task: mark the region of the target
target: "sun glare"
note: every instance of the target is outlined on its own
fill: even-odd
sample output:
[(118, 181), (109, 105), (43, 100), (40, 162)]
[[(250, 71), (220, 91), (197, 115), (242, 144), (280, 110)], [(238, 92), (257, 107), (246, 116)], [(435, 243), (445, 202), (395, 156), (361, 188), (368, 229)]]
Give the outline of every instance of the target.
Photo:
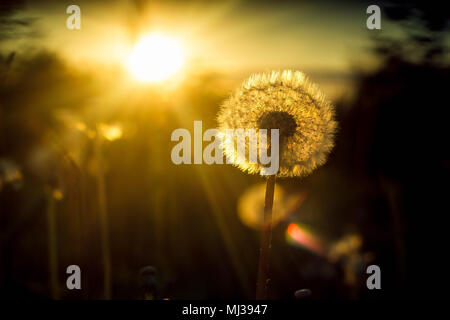
[(178, 42), (168, 37), (156, 34), (152, 34), (143, 38), (137, 43), (128, 59), (128, 67), (132, 75), (139, 80), (145, 82), (160, 82), (168, 79), (174, 75), (184, 64), (184, 51)]

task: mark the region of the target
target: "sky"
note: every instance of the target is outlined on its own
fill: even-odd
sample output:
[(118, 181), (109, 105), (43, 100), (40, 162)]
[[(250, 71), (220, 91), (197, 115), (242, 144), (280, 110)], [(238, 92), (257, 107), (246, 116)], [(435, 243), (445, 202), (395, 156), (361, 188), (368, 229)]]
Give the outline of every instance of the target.
[[(324, 79), (328, 81), (341, 80), (339, 84), (344, 86), (354, 68), (365, 69), (376, 67), (376, 61), (370, 53), (372, 31), (366, 29), (366, 3), (345, 1), (335, 5), (332, 1), (189, 1), (134, 1), (116, 0), (112, 1), (50, 1), (28, 2), (14, 17), (31, 21), (29, 28), (34, 29), (28, 36), (18, 37), (3, 42), (2, 46), (8, 50), (28, 53), (44, 49), (58, 54), (74, 66), (98, 68), (111, 66), (125, 68), (125, 62), (140, 38), (155, 32), (176, 39), (185, 50), (187, 62), (185, 67), (191, 71), (218, 71), (237, 78), (242, 78), (253, 72), (287, 69), (298, 69), (311, 75), (314, 80)], [(81, 10), (81, 30), (70, 30), (66, 28), (67, 13), (66, 8), (71, 4), (77, 4)], [(387, 20), (383, 25), (383, 32), (394, 32)]]
[(68, 30), (64, 24), (68, 16), (65, 11), (70, 1), (44, 1), (37, 3), (31, 3), (20, 12), (20, 16), (36, 18), (35, 27), (40, 35), (30, 39), (15, 40), (15, 44), (42, 46), (60, 52), (70, 60), (78, 61), (84, 59), (107, 63), (120, 61), (127, 54), (136, 38), (143, 34), (156, 31), (178, 38), (187, 49), (190, 59), (202, 66), (217, 68), (258, 68), (262, 67), (277, 68), (288, 66), (308, 66), (309, 68), (342, 71), (355, 61), (367, 64), (371, 62), (370, 56), (364, 53), (370, 44), (369, 32), (365, 25), (366, 20), (365, 5), (353, 3), (339, 6), (326, 2), (302, 2), (274, 4), (262, 2), (223, 1), (219, 2), (211, 1), (153, 1), (136, 5), (136, 1), (79, 1), (75, 3), (81, 7), (82, 29), (76, 31)]

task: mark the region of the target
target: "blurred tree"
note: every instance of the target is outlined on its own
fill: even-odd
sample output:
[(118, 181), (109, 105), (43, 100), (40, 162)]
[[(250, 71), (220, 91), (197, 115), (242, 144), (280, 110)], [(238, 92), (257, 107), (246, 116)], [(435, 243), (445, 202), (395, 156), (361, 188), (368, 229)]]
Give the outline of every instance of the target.
[[(384, 8), (387, 17), (398, 26), (402, 32), (401, 36), (394, 36), (381, 32), (374, 37), (374, 52), (382, 62), (379, 68), (372, 72), (359, 74), (357, 81), (357, 93), (350, 112), (342, 115), (342, 141), (341, 148), (351, 155), (348, 168), (354, 176), (359, 176), (375, 183), (377, 190), (372, 206), (380, 206), (369, 223), (361, 226), (368, 244), (377, 254), (377, 262), (388, 271), (389, 288), (384, 287), (384, 292), (396, 296), (400, 294), (413, 297), (447, 295), (446, 289), (448, 282), (439, 273), (439, 260), (445, 253), (445, 247), (448, 218), (442, 212), (448, 212), (446, 189), (441, 184), (448, 179), (450, 164), (447, 149), (447, 89), (450, 78), (448, 55), (449, 20), (446, 11), (437, 7), (436, 3), (425, 1), (411, 3), (389, 2)], [(383, 230), (390, 230), (390, 235), (382, 236)]]

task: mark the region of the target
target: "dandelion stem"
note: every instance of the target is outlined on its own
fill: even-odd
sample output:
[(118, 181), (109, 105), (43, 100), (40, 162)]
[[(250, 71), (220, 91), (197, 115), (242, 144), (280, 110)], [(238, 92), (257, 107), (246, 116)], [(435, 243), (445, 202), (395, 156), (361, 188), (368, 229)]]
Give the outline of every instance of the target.
[(48, 199), (47, 216), (47, 231), (48, 249), (49, 271), (49, 278), (51, 294), (52, 299), (57, 300), (59, 299), (58, 267), (57, 244), (57, 238), (56, 215), (56, 201), (51, 194)]
[(261, 235), (260, 246), (260, 252), (258, 268), (258, 272), (256, 294), (256, 300), (262, 300), (267, 299), (267, 288), (269, 280), (269, 265), (271, 244), (272, 232), (272, 212), (274, 196), (275, 183), (276, 177), (275, 175), (270, 175), (267, 181), (266, 188), (265, 200), (264, 217), (264, 223)]
[(104, 277), (104, 297), (107, 301), (111, 299), (111, 262), (109, 242), (109, 230), (106, 197), (105, 184), (102, 160), (101, 149), (101, 141), (97, 131), (95, 145), (96, 158), (98, 166), (96, 171), (97, 187), (97, 191), (99, 210), (100, 226), (101, 242)]

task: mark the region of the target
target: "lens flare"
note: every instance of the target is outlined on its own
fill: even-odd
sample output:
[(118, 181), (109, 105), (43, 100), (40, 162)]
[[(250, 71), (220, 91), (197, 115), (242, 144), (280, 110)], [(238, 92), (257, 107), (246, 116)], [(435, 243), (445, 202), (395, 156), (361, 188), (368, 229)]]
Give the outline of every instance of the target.
[[(243, 224), (254, 229), (262, 229), (264, 226), (264, 207), (265, 191), (266, 187), (265, 183), (254, 185), (247, 189), (238, 202), (238, 215)], [(282, 221), (286, 220), (303, 202), (306, 198), (306, 193), (304, 192), (290, 193), (286, 192), (282, 186), (277, 184), (275, 188), (273, 210), (272, 225), (276, 225)]]
[(295, 223), (291, 223), (288, 227), (286, 233), (286, 238), (288, 242), (298, 246), (303, 247), (317, 254), (322, 256), (326, 256), (327, 252), (326, 248), (322, 242), (315, 236), (311, 232), (307, 231), (305, 227)]

